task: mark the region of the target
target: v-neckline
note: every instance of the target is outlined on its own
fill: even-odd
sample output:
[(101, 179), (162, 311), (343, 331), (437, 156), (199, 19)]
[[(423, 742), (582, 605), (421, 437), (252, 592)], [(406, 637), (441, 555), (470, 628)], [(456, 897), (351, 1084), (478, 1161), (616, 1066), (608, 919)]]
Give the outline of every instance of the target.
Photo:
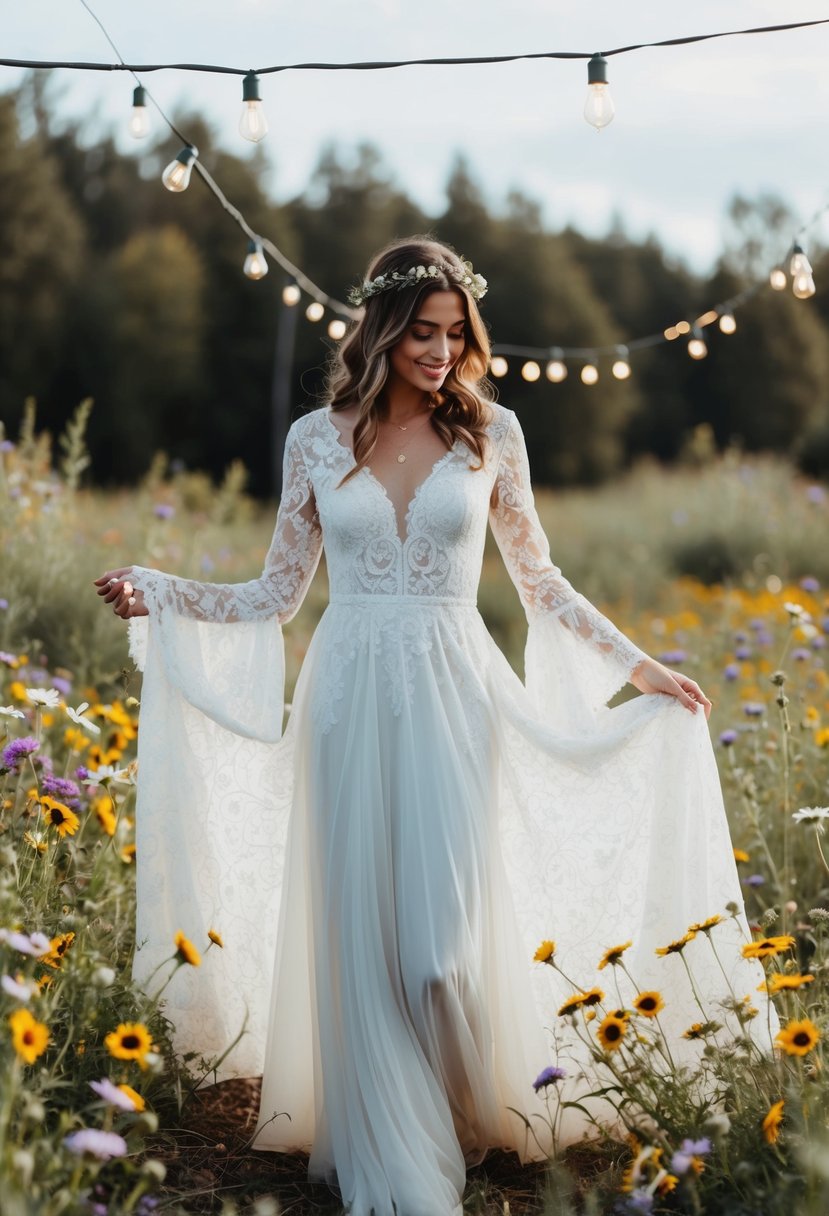
[[(416, 487), (407, 507), (403, 521), (404, 533), (400, 533), (400, 520), (394, 503), (385, 485), (373, 472), (367, 464), (362, 466), (360, 471), (366, 474), (369, 481), (376, 486), (389, 509), (393, 518), (395, 535), (402, 548), (410, 541), (409, 529), (413, 513), (422, 490), (432, 479), (444, 463), (455, 453), (457, 441), (436, 460), (429, 472)], [(356, 466), (356, 460), (351, 445), (343, 441), (343, 434), (332, 419), (330, 406), (325, 406), (323, 412), (334, 434), (336, 443), (351, 460), (352, 466)]]

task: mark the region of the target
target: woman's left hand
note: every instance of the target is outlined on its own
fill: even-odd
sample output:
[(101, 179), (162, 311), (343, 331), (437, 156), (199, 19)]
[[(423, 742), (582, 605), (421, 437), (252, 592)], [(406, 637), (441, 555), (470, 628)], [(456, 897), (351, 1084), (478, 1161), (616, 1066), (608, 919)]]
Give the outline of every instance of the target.
[(680, 672), (669, 669), (651, 657), (639, 664), (630, 678), (630, 682), (643, 693), (662, 693), (676, 697), (690, 711), (695, 713), (702, 704), (707, 720), (710, 716), (712, 704), (695, 682)]

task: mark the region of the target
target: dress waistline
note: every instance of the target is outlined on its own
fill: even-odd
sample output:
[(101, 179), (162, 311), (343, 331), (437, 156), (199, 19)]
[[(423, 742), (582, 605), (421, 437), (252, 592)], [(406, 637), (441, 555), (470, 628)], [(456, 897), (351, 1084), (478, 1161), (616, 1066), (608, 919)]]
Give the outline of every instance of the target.
[(370, 594), (334, 593), (329, 595), (329, 604), (350, 604), (381, 607), (393, 604), (415, 604), (419, 607), (436, 607), (453, 606), (477, 608), (476, 598), (407, 594), (386, 594), (382, 593)]

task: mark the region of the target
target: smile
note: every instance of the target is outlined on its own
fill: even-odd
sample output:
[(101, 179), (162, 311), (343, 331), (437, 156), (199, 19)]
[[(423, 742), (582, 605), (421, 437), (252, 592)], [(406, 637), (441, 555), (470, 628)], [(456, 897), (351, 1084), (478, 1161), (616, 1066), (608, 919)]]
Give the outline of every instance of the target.
[(415, 361), (417, 365), (423, 369), (426, 373), (435, 376), (442, 374), (446, 370), (448, 369), (448, 362), (440, 365), (430, 365), (416, 361)]

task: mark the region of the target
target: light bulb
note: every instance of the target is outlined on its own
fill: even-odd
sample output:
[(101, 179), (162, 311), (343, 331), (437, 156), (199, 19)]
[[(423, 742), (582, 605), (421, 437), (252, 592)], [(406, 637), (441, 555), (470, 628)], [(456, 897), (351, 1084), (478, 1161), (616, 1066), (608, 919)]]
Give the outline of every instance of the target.
[(588, 363), (583, 366), (580, 374), (582, 382), (586, 385), (593, 385), (598, 382), (599, 376), (598, 368), (595, 365)]
[(129, 132), (135, 139), (145, 138), (150, 132), (150, 124), (146, 104), (146, 89), (142, 86), (137, 86), (133, 92), (133, 103), (131, 115), (128, 125)]
[(676, 328), (678, 335), (684, 335), (690, 332), (692, 327), (688, 321), (682, 320), (677, 323)]
[(319, 301), (312, 301), (306, 309), (306, 316), (309, 321), (316, 322), (322, 319), (325, 311), (324, 307)]
[(615, 113), (615, 107), (609, 91), (607, 79), (607, 60), (599, 54), (594, 54), (588, 62), (588, 91), (584, 109), (584, 118), (599, 131), (613, 120)]
[(268, 133), (268, 124), (262, 104), (259, 88), (259, 78), (254, 72), (248, 72), (245, 76), (243, 82), (243, 107), (239, 125), (239, 131), (242, 136), (252, 142), (259, 142)]
[(736, 331), (736, 321), (733, 315), (729, 313), (723, 313), (719, 319), (719, 327), (722, 333), (729, 335), (732, 334)]
[(538, 363), (530, 360), (524, 363), (521, 370), (521, 374), (524, 379), (529, 382), (535, 382), (540, 378), (541, 370)]
[(508, 371), (508, 361), (502, 356), (494, 356), (491, 361), (490, 371), (493, 376), (499, 378), (506, 375)]
[(246, 276), (254, 280), (258, 280), (264, 277), (268, 272), (268, 266), (264, 256), (261, 243), (251, 238), (248, 243), (248, 250), (244, 265), (244, 272)]
[(691, 358), (698, 360), (702, 359), (707, 356), (708, 351), (707, 346), (701, 332), (695, 328), (692, 337), (688, 343), (688, 352)]
[(283, 288), (282, 295), (283, 303), (287, 306), (292, 307), (297, 305), (301, 299), (301, 289), (294, 283), (289, 283)]
[(346, 323), (340, 319), (334, 319), (329, 323), (327, 332), (330, 337), (335, 340), (340, 340), (345, 335), (346, 329)]
[(546, 375), (549, 380), (554, 383), (559, 383), (566, 379), (568, 372), (566, 365), (561, 359), (556, 358), (549, 361), (546, 367)]
[(780, 267), (775, 267), (770, 273), (769, 280), (771, 288), (778, 291), (786, 289), (787, 284), (787, 276), (785, 270)]
[(808, 258), (799, 244), (795, 244), (792, 251), (792, 255), (789, 268), (790, 274), (794, 277), (804, 274), (810, 275), (813, 271)]
[(800, 299), (806, 299), (815, 294), (816, 288), (813, 276), (809, 273), (802, 272), (795, 275), (793, 282), (793, 292), (796, 297)]
[(162, 181), (166, 188), (173, 192), (183, 192), (189, 184), (193, 166), (198, 155), (198, 149), (191, 145), (182, 149), (174, 160), (167, 166), (162, 175)]

